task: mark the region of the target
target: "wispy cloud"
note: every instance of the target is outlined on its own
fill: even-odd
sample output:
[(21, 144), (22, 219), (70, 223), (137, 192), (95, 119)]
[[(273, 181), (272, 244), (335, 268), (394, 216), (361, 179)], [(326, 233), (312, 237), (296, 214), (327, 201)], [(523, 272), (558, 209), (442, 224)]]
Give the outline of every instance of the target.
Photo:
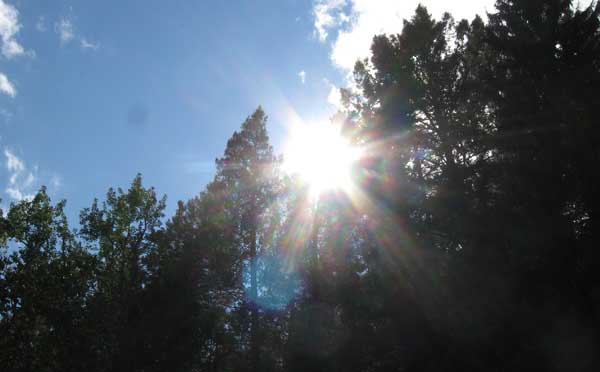
[(10, 173), (11, 172), (17, 174), (23, 171), (25, 168), (23, 161), (8, 149), (5, 149), (4, 152), (6, 159), (6, 167)]
[(87, 40), (87, 39), (82, 37), (80, 40), (80, 44), (82, 49), (86, 50), (87, 49), (91, 50), (96, 51), (98, 50), (100, 46), (98, 42), (95, 43)]
[(30, 190), (36, 181), (37, 167), (34, 167), (33, 171), (28, 170), (24, 162), (13, 152), (9, 148), (4, 148), (4, 154), (6, 159), (5, 166), (9, 174), (9, 182), (5, 190), (6, 194), (11, 198), (18, 201), (20, 200), (33, 198), (33, 194), (26, 192)]
[(18, 19), (19, 13), (17, 9), (13, 5), (5, 3), (4, 0), (0, 0), (0, 37), (2, 41), (2, 45), (1, 49), (2, 55), (8, 59), (21, 55), (26, 54), (23, 47), (15, 38), (21, 27)]
[(61, 45), (67, 44), (73, 40), (75, 36), (74, 28), (73, 24), (71, 20), (66, 18), (63, 18), (55, 23), (55, 30), (59, 37)]
[(62, 183), (62, 178), (56, 174), (52, 176), (50, 180), (50, 186), (51, 186), (53, 190), (57, 190), (61, 187)]
[(408, 0), (404, 1), (392, 0), (315, 0), (313, 4), (314, 22), (315, 31), (322, 42), (326, 41), (330, 32), (335, 31), (336, 35), (332, 40), (330, 57), (333, 64), (337, 67), (348, 72), (352, 71), (356, 60), (370, 56), (370, 48), (373, 36), (384, 33), (389, 34), (401, 33), (403, 26), (403, 19), (410, 19), (419, 3), (425, 5), (434, 16), (440, 18), (443, 12), (449, 11), (456, 19), (470, 18), (477, 14), (485, 15), (485, 10), (492, 11), (495, 0), (456, 0), (451, 2), (428, 0)]
[[(38, 165), (28, 166), (21, 156), (9, 146), (3, 146), (0, 155), (0, 171), (0, 180), (4, 183), (0, 185), (0, 200), (9, 201), (31, 200), (42, 184), (48, 185), (48, 192), (55, 193), (61, 189), (63, 183), (62, 177), (58, 174), (53, 172), (40, 172)], [(6, 211), (7, 204), (5, 202), (0, 208)], [(3, 182), (6, 178), (6, 183)]]
[(45, 18), (44, 16), (39, 16), (36, 22), (36, 23), (35, 27), (37, 31), (42, 32), (46, 32), (47, 30), (47, 28)]
[(320, 41), (324, 42), (328, 36), (328, 31), (335, 27), (337, 27), (348, 20), (348, 16), (342, 12), (349, 0), (315, 0), (313, 10), (315, 31)]
[(71, 19), (66, 17), (64, 17), (55, 23), (55, 32), (58, 34), (61, 45), (66, 45), (75, 40), (79, 40), (79, 45), (82, 50), (87, 50), (96, 51), (100, 48), (100, 44), (98, 42), (94, 42), (83, 36), (79, 35), (76, 31), (75, 25)]
[(302, 84), (305, 84), (306, 80), (306, 72), (303, 70), (302, 70), (298, 73), (298, 77), (299, 77)]
[(15, 88), (13, 83), (9, 80), (5, 74), (1, 73), (0, 74), (0, 92), (10, 96), (11, 97), (15, 97), (17, 93), (16, 88)]

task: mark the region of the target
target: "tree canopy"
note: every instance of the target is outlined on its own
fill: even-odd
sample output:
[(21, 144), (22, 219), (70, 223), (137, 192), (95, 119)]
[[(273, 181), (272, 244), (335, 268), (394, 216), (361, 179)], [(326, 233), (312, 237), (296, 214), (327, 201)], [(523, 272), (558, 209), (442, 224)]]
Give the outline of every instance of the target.
[(71, 229), (64, 212), (65, 201), (53, 203), (44, 187), (31, 199), (19, 201), (0, 214), (0, 365), (4, 371), (500, 371), (513, 370), (600, 371), (600, 197), (600, 177), (595, 169), (600, 162), (600, 2), (581, 5), (567, 0), (497, 0), (495, 10), (485, 19), (455, 20), (449, 13), (436, 20), (420, 5), (397, 35), (374, 35), (370, 58), (356, 62), (353, 84), (342, 90), (343, 107), (337, 115), (350, 141), (367, 149), (352, 171), (357, 195), (328, 191), (315, 200), (300, 179), (284, 172), (269, 140), (266, 114), (259, 106), (229, 138), (222, 157), (217, 159), (214, 179), (190, 201), (180, 202), (172, 218), (164, 215), (167, 200), (143, 185), (141, 175), (136, 176), (127, 190), (109, 189), (104, 199), (81, 211), (78, 229)]

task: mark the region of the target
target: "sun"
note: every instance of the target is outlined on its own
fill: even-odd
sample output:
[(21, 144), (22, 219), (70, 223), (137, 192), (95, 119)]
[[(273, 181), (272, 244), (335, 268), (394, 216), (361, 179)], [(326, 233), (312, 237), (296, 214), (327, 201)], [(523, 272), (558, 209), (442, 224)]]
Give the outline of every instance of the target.
[(328, 190), (349, 190), (352, 185), (351, 174), (353, 165), (362, 155), (360, 148), (352, 145), (347, 139), (342, 136), (340, 126), (330, 123), (324, 123), (312, 124), (302, 123), (291, 128), (284, 149), (284, 170), (290, 174), (298, 174), (308, 185), (312, 194), (317, 196)]

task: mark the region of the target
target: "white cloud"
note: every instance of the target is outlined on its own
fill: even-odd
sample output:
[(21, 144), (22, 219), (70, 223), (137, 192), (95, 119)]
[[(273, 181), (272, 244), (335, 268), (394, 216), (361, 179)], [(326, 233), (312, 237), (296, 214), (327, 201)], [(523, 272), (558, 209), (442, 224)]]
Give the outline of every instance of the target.
[(9, 80), (5, 74), (1, 73), (0, 74), (0, 92), (1, 92), (8, 95), (12, 97), (15, 97), (17, 93), (16, 89), (13, 84)]
[(3, 166), (7, 175), (6, 179), (8, 180), (7, 184), (2, 186), (6, 195), (14, 201), (25, 200), (29, 200), (33, 198), (35, 193), (43, 182), (39, 181), (43, 178), (49, 187), (49, 191), (54, 192), (58, 191), (62, 185), (62, 178), (57, 174), (50, 173), (43, 177), (39, 177), (39, 170), (37, 165), (30, 167), (13, 151), (8, 147), (3, 148), (4, 159)]
[(81, 38), (80, 41), (81, 48), (85, 50), (85, 49), (89, 49), (95, 51), (97, 51), (98, 50), (100, 45), (96, 41), (96, 43), (89, 41), (85, 38)]
[(62, 18), (54, 24), (55, 31), (59, 36), (60, 44), (65, 45), (69, 43), (74, 40), (78, 40), (80, 46), (82, 50), (88, 50), (97, 51), (101, 45), (97, 42), (94, 42), (82, 36), (76, 35), (75, 27), (71, 19), (67, 18)]
[[(451, 2), (428, 0), (409, 0), (405, 1), (391, 0), (315, 0), (313, 9), (314, 17), (314, 27), (319, 36), (321, 41), (325, 41), (329, 32), (336, 30), (337, 34), (333, 41), (330, 57), (334, 65), (348, 72), (352, 70), (356, 61), (369, 56), (371, 43), (373, 36), (384, 33), (388, 34), (401, 33), (403, 25), (403, 19), (410, 19), (419, 3), (425, 5), (433, 16), (439, 19), (445, 11), (450, 12), (456, 19), (471, 18), (476, 14), (485, 15), (485, 11), (493, 11), (494, 0), (456, 0)], [(348, 14), (342, 12), (344, 7), (349, 8)]]
[(14, 38), (21, 28), (18, 18), (19, 14), (18, 10), (13, 6), (4, 2), (4, 0), (0, 0), (0, 36), (2, 43), (1, 51), (4, 56), (9, 59), (13, 57), (25, 54), (24, 48)]
[(63, 18), (61, 20), (55, 23), (55, 31), (58, 33), (61, 44), (66, 44), (73, 40), (74, 36), (75, 38), (74, 28), (72, 23), (69, 19)]
[(31, 199), (34, 195), (25, 191), (31, 188), (36, 181), (37, 166), (33, 170), (29, 172), (24, 162), (13, 152), (7, 148), (4, 148), (4, 153), (6, 160), (5, 166), (9, 173), (9, 183), (5, 190), (6, 194), (11, 198), (15, 200)]
[(328, 82), (328, 83), (330, 87), (328, 96), (326, 101), (337, 109), (341, 109), (342, 107), (342, 103), (340, 89)]
[(315, 21), (314, 26), (317, 35), (322, 42), (326, 40), (328, 36), (328, 30), (335, 26), (339, 26), (348, 20), (348, 17), (343, 12), (344, 7), (348, 4), (348, 0), (315, 0), (313, 9), (313, 13)]
[(303, 70), (301, 70), (298, 74), (298, 75), (300, 79), (302, 84), (305, 84), (306, 80), (306, 72)]
[(9, 187), (5, 190), (9, 197), (10, 197), (16, 200), (21, 200), (23, 199), (23, 195), (20, 190), (10, 187)]
[(8, 171), (14, 173), (12, 174), (17, 174), (23, 171), (25, 168), (23, 161), (8, 149), (5, 149), (4, 152), (6, 159), (6, 167)]

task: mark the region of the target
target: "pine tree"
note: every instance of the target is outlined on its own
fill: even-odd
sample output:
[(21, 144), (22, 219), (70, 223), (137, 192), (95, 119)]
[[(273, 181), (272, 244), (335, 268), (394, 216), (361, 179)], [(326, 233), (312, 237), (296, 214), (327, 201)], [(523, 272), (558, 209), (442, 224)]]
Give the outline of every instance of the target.
[(241, 286), (247, 290), (245, 306), (249, 308), (250, 316), (250, 337), (249, 344), (250, 364), (253, 371), (259, 371), (261, 350), (260, 308), (255, 304), (259, 297), (258, 266), (259, 256), (264, 248), (261, 244), (264, 239), (264, 218), (271, 208), (278, 189), (277, 181), (278, 160), (273, 154), (273, 150), (269, 142), (266, 126), (267, 118), (260, 106), (253, 114), (244, 121), (239, 132), (236, 131), (228, 141), (223, 157), (217, 159), (217, 173), (213, 182), (208, 187), (209, 192), (220, 195), (226, 208), (227, 222), (233, 230), (242, 261), (242, 267), (247, 268), (247, 278), (243, 272), (238, 273)]

